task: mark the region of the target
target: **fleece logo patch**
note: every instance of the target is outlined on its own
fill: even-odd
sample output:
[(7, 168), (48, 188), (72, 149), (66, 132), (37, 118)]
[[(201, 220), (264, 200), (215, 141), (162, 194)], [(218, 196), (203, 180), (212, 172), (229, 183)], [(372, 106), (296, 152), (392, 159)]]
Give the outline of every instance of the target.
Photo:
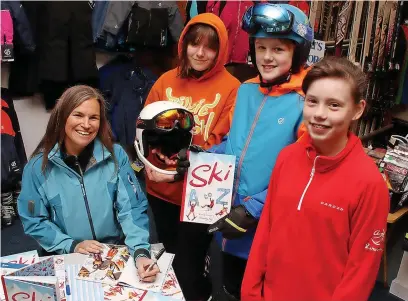
[(378, 252), (384, 251), (383, 250), (383, 244), (385, 240), (385, 233), (386, 233), (385, 229), (380, 229), (374, 231), (372, 236), (369, 241), (365, 244), (365, 249), (369, 251)]
[(344, 208), (340, 207), (330, 203), (325, 202), (321, 202), (320, 204), (329, 208), (335, 209), (339, 211), (344, 211)]
[(128, 172), (127, 174), (127, 178), (129, 183), (132, 187), (137, 199), (139, 199), (138, 194), (138, 192), (134, 182), (131, 175)]

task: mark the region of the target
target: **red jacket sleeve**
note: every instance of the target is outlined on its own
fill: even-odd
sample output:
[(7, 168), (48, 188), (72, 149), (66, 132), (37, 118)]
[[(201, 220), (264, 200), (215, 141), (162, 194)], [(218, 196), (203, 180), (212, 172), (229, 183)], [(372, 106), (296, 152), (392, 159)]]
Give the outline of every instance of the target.
[(385, 183), (381, 180), (381, 182), (376, 181), (365, 188), (365, 192), (362, 196), (351, 218), (350, 223), (351, 232), (349, 244), (349, 255), (343, 276), (332, 297), (332, 301), (364, 301), (368, 300), (376, 279), (382, 255), (385, 242), (385, 236), (387, 225), (387, 218), (389, 210), (389, 199), (388, 190)]
[(277, 189), (278, 185), (277, 181), (279, 177), (279, 172), (282, 160), (281, 160), (279, 155), (268, 187), (268, 193), (265, 200), (265, 204), (259, 221), (253, 243), (252, 244), (241, 288), (241, 301), (263, 301), (263, 282), (266, 271), (267, 257), (270, 233), (271, 202), (273, 202), (276, 189)]

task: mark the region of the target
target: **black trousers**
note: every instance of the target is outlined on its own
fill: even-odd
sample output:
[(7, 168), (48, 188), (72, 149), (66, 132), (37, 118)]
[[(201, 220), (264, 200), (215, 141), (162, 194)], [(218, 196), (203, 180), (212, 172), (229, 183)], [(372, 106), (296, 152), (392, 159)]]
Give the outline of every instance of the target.
[(243, 259), (227, 253), (222, 251), (223, 270), (222, 268), (223, 278), (223, 286), (227, 296), (227, 300), (240, 300), (240, 294), (242, 282), (247, 262), (247, 260)]
[(208, 225), (192, 223), (180, 222), (180, 206), (165, 201), (148, 194), (147, 195), (148, 200), (154, 216), (159, 241), (163, 243), (167, 252), (176, 254), (173, 263), (173, 267), (186, 300), (207, 300), (211, 293), (211, 286), (209, 276), (205, 269), (205, 262), (212, 237), (206, 233)]
[(90, 78), (82, 80), (78, 81), (66, 82), (59, 82), (47, 80), (43, 80), (40, 85), (40, 89), (43, 94), (46, 110), (52, 110), (54, 107), (57, 101), (61, 96), (65, 90), (72, 86), (81, 84), (90, 86), (98, 89), (99, 83), (99, 78)]

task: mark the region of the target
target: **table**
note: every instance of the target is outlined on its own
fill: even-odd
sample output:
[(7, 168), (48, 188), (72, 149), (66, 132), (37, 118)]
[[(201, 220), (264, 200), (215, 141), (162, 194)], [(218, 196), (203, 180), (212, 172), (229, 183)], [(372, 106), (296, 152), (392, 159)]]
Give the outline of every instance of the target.
[(387, 218), (387, 222), (390, 226), (388, 230), (387, 231), (386, 237), (384, 245), (383, 260), (383, 277), (384, 285), (387, 289), (388, 287), (388, 275), (387, 254), (387, 238), (391, 236), (390, 233), (391, 233), (393, 229), (393, 225), (399, 220), (406, 214), (408, 213), (408, 207), (403, 207), (393, 213), (389, 213)]

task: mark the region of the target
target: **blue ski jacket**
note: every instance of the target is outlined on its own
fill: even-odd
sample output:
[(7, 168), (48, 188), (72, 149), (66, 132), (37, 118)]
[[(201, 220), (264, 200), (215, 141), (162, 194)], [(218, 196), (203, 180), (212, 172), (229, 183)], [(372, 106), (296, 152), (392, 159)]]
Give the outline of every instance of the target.
[[(71, 253), (78, 242), (94, 239), (91, 229), (91, 224), (93, 225), (97, 241), (104, 243), (118, 243), (124, 240), (130, 251), (136, 257), (140, 254), (148, 255), (150, 250), (147, 209), (147, 200), (141, 189), (129, 162), (128, 157), (123, 148), (115, 143), (114, 152), (117, 161), (116, 166), (111, 153), (105, 148), (99, 140), (95, 138), (93, 154), (82, 176), (65, 164), (60, 150), (57, 143), (48, 155), (49, 162), (44, 174), (41, 169), (43, 154), (39, 154), (30, 160), (24, 169), (21, 192), (18, 201), (18, 209), (25, 232), (37, 240), (42, 247), (48, 252), (55, 252), (59, 254)], [(80, 186), (83, 179), (85, 194)]]
[[(242, 84), (238, 90), (236, 103), (234, 108), (231, 128), (229, 133), (220, 144), (212, 147), (209, 152), (231, 155), (236, 155), (235, 177), (232, 198), (234, 207), (242, 204), (253, 217), (259, 220), (268, 190), (269, 180), (279, 152), (286, 146), (296, 141), (298, 129), (302, 121), (302, 116), (304, 96), (300, 86), (307, 71), (303, 69), (300, 73), (292, 75), (290, 81), (279, 86), (275, 86), (271, 89), (260, 87), (259, 78), (252, 79)], [(242, 238), (230, 240), (223, 238), (221, 233), (217, 232), (215, 236), (223, 251), (247, 260), (256, 229), (257, 228), (248, 231)]]

